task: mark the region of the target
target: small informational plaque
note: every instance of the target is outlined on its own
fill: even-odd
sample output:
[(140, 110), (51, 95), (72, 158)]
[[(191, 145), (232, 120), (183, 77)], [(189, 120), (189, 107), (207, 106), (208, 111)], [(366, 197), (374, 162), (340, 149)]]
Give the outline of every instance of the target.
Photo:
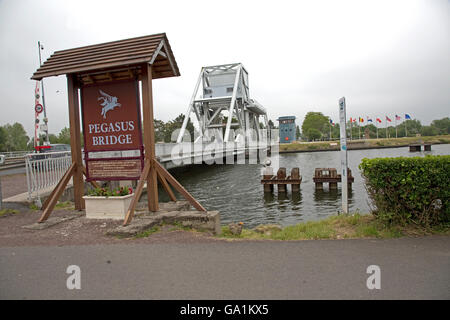
[(87, 169), (89, 178), (91, 180), (96, 180), (100, 181), (105, 180), (121, 180), (128, 179), (132, 180), (139, 179), (142, 169), (142, 163), (141, 159), (105, 159), (97, 160), (90, 159)]

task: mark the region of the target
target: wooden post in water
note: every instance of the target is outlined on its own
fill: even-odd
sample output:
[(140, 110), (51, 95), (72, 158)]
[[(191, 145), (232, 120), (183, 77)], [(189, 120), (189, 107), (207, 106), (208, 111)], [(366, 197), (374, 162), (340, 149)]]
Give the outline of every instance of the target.
[[(337, 170), (335, 168), (331, 168), (333, 169), (330, 169), (329, 174), (330, 178), (337, 178)], [(332, 183), (330, 180), (329, 185), (329, 189), (331, 189), (336, 190), (337, 188), (337, 181), (333, 181)]]
[[(277, 179), (280, 180), (285, 180), (286, 178), (286, 168), (282, 168), (284, 167), (280, 168), (279, 169), (277, 173)], [(287, 190), (286, 184), (278, 184), (278, 192), (285, 193)]]
[[(315, 173), (314, 177), (317, 178), (321, 178), (322, 176), (322, 170), (321, 168), (317, 168), (315, 169)], [(323, 182), (315, 182), (315, 186), (316, 190), (323, 190)]]
[[(273, 175), (273, 168), (271, 167), (265, 167), (263, 170), (263, 179), (271, 179)], [(270, 193), (273, 192), (273, 184), (264, 184), (264, 192)]]
[[(291, 173), (291, 179), (300, 179), (300, 172), (299, 168), (292, 168)], [(300, 184), (292, 184), (292, 192), (299, 192), (300, 190)]]
[(352, 187), (352, 182), (354, 181), (354, 177), (353, 179), (351, 169), (347, 168), (348, 180), (348, 189), (351, 189)]

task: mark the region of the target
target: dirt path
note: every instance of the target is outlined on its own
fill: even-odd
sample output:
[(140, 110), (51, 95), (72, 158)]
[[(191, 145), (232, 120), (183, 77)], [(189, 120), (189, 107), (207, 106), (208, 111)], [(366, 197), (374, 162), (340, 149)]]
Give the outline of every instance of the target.
[[(159, 231), (148, 237), (142, 238), (119, 239), (119, 238), (105, 235), (106, 231), (121, 224), (122, 221), (88, 219), (84, 218), (84, 212), (79, 212), (81, 217), (58, 224), (42, 230), (32, 230), (24, 229), (23, 226), (32, 224), (38, 221), (42, 211), (32, 210), (22, 205), (14, 205), (7, 203), (4, 207), (19, 210), (18, 214), (9, 214), (0, 218), (0, 247), (29, 246), (62, 246), (96, 244), (122, 244), (157, 243), (185, 243), (219, 241), (224, 241), (213, 237), (205, 233), (176, 230), (171, 226), (167, 226), (161, 227)], [(78, 213), (76, 211), (64, 209), (57, 209), (52, 213), (51, 217), (62, 217)]]

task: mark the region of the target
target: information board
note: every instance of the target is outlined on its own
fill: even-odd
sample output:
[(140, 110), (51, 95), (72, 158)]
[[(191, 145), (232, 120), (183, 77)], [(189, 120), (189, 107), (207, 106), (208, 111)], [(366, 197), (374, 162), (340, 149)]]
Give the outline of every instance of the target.
[[(98, 180), (138, 180), (143, 166), (143, 156), (142, 135), (138, 84), (137, 80), (124, 80), (85, 85), (81, 87), (82, 114), (84, 145), (84, 153), (86, 165), (86, 173), (87, 181)], [(92, 152), (124, 151), (126, 150), (140, 150), (140, 157), (120, 157), (108, 158), (106, 153), (104, 158), (92, 157)]]

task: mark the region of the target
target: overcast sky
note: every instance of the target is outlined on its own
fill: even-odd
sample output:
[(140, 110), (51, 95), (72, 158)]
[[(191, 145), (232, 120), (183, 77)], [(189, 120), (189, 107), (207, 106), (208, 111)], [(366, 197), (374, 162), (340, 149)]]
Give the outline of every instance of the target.
[[(450, 4), (449, 0), (363, 1), (317, 1), (246, 1), (242, 0), (204, 1), (121, 1), (0, 0), (0, 95), (1, 107), (0, 125), (21, 121), (30, 137), (34, 135), (34, 81), (29, 79), (38, 66), (37, 40), (44, 44), (43, 62), (55, 51), (104, 42), (163, 32), (167, 34), (181, 73), (180, 77), (154, 80), (155, 118), (167, 121), (186, 111), (199, 73), (202, 66), (241, 62), (249, 72), (250, 95), (266, 108), (270, 119), (295, 114), (300, 125), (307, 111), (320, 111), (338, 122), (338, 99), (345, 95), (347, 103), (347, 116), (379, 117), (409, 114), (424, 124), (429, 124), (431, 120), (450, 116)], [(45, 94), (50, 133), (57, 133), (68, 124), (66, 76), (45, 78)]]

